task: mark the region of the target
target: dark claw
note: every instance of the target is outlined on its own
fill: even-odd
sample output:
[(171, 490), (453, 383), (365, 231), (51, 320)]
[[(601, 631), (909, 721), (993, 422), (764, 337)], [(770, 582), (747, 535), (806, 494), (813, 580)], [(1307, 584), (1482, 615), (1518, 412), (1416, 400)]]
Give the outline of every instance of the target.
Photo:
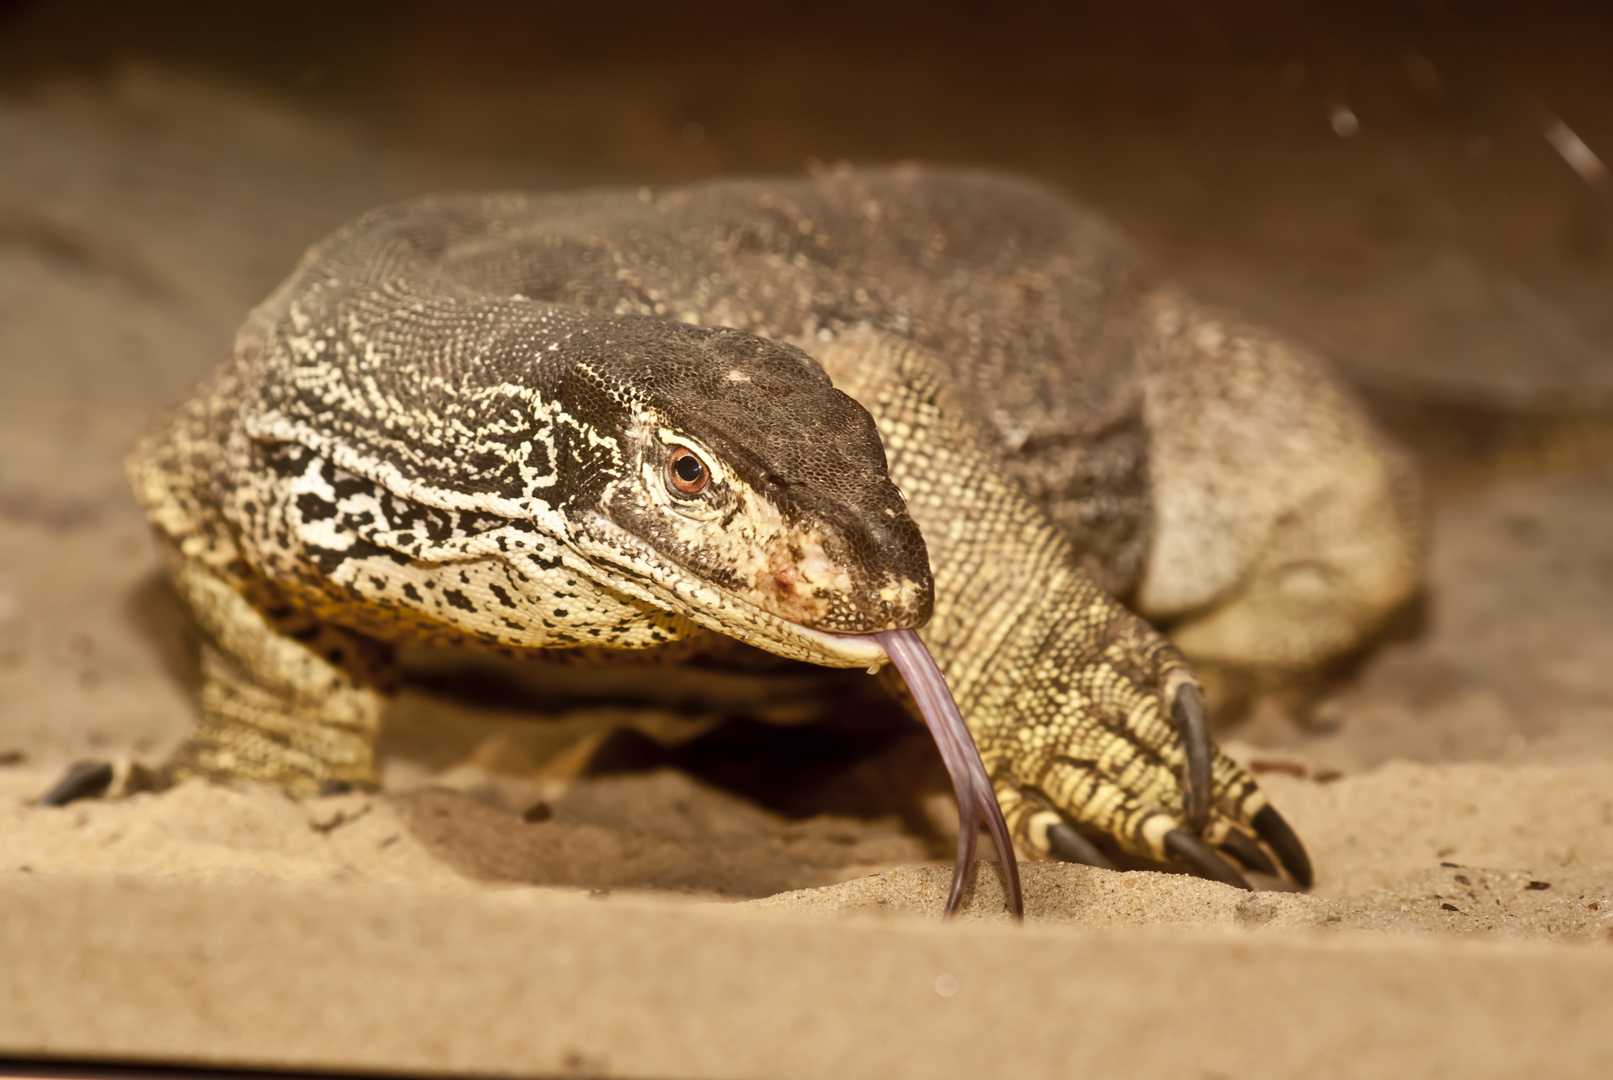
[(1068, 824), (1060, 823), (1049, 829), (1047, 834), (1051, 853), (1060, 860), (1110, 870), (1117, 869), (1113, 862), (1106, 857), (1080, 832)]
[(108, 762), (82, 761), (72, 765), (64, 776), (46, 793), (38, 801), (38, 806), (59, 807), (81, 799), (98, 797), (106, 792), (114, 779), (114, 767)]
[(1174, 829), (1166, 834), (1164, 844), (1167, 853), (1185, 864), (1196, 874), (1207, 879), (1224, 883), (1242, 889), (1252, 891), (1251, 887), (1241, 873), (1229, 862), (1202, 841), (1181, 829)]
[(1266, 805), (1253, 817), (1252, 823), (1261, 837), (1272, 850), (1294, 881), (1302, 888), (1308, 889), (1313, 884), (1313, 869), (1307, 853), (1303, 845), (1286, 821), (1272, 805)]
[(1171, 706), (1172, 716), (1184, 745), (1185, 757), (1182, 780), (1184, 795), (1184, 815), (1186, 823), (1193, 832), (1202, 831), (1208, 816), (1211, 781), (1210, 746), (1205, 708), (1198, 688), (1188, 681), (1178, 687)]
[(1234, 857), (1245, 869), (1275, 877), (1279, 872), (1272, 860), (1253, 838), (1235, 828), (1230, 830), (1220, 846)]

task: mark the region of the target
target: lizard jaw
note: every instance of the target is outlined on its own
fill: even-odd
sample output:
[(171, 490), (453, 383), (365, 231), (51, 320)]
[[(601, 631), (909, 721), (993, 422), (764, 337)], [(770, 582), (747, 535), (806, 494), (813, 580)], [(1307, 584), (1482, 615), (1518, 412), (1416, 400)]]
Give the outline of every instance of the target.
[(837, 662), (829, 666), (857, 667), (866, 666), (871, 674), (891, 659), (875, 634), (846, 634), (817, 630), (779, 620), (799, 636), (820, 646), (824, 650), (837, 656)]
[[(578, 569), (607, 587), (685, 617), (707, 629), (779, 655), (828, 667), (878, 669), (890, 659), (872, 630), (864, 633), (845, 633), (815, 629), (780, 616), (695, 575), (610, 522), (596, 520), (594, 537), (574, 537), (571, 545), (584, 559)], [(606, 566), (617, 573), (598, 573)], [(901, 626), (886, 626), (882, 630), (897, 630)]]

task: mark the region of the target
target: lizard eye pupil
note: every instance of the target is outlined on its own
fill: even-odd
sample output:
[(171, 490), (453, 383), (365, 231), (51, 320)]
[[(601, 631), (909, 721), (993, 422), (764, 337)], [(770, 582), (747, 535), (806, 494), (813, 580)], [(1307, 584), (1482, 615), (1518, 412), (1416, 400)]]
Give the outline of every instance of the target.
[(671, 450), (668, 463), (668, 477), (670, 484), (676, 492), (686, 495), (699, 494), (708, 485), (710, 476), (707, 466), (695, 453), (686, 447), (678, 446)]

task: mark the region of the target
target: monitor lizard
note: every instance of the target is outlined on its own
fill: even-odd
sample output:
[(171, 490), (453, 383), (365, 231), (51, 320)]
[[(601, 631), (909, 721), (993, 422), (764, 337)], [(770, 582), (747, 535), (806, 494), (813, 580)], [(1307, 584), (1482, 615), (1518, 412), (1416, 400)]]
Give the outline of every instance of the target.
[(738, 657), (753, 649), (832, 666), (876, 667), (886, 659), (870, 633), (918, 626), (966, 718), (1020, 853), (1110, 866), (1105, 848), (1248, 887), (1235, 864), (1311, 882), (1305, 849), (1248, 773), (1207, 741), (1196, 663), (1290, 679), (1359, 644), (1418, 588), (1423, 525), (1415, 473), (1325, 364), (1305, 350), (1157, 279), (1130, 243), (1099, 215), (1030, 181), (983, 172), (830, 169), (788, 180), (719, 180), (684, 188), (434, 196), (374, 211), (316, 246), (240, 330), (231, 362), (132, 452), (129, 470), (177, 586), (207, 638), (200, 722), (163, 773), (268, 781), (302, 796), (336, 785), (375, 786), (374, 745), (399, 643), (468, 644), (537, 659), (559, 648), (581, 662)]

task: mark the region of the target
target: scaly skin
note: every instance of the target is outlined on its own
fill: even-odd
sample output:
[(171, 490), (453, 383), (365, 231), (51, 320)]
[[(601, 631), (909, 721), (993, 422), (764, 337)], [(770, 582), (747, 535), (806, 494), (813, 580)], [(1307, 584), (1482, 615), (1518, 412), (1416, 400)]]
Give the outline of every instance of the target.
[[(1022, 493), (944, 384), (925, 349), (894, 337), (850, 334), (816, 351), (832, 378), (873, 412), (890, 455), (892, 479), (907, 493), (909, 509), (927, 536), (936, 572), (936, 610), (921, 635), (947, 676), (952, 692), (970, 726), (1017, 844), (1027, 855), (1055, 857), (1053, 838), (1066, 822), (1111, 838), (1130, 855), (1161, 862), (1173, 862), (1165, 837), (1185, 826), (1196, 833), (1183, 800), (1183, 744), (1167, 704), (1178, 687), (1193, 680), (1191, 668), (1174, 646), (1100, 588), (1077, 564), (1067, 538)], [(1256, 839), (1255, 817), (1268, 803), (1252, 777), (1217, 750), (1204, 837), (1220, 845), (1234, 829)]]
[[(865, 667), (869, 639), (828, 637), (918, 626), (964, 711), (1022, 853), (1103, 863), (1091, 840), (1233, 883), (1242, 879), (1207, 843), (1248, 865), (1310, 879), (1303, 851), (1246, 772), (1183, 735), (1203, 728), (1194, 674), (1178, 649), (1114, 598), (1138, 589), (1191, 627), (1269, 620), (1271, 633), (1216, 638), (1220, 666), (1260, 668), (1306, 619), (1329, 631), (1278, 657), (1285, 677), (1352, 647), (1415, 587), (1418, 537), (1404, 465), (1315, 360), (1188, 301), (1154, 280), (1102, 219), (1021, 181), (900, 169), (769, 183), (733, 181), (676, 191), (442, 197), (376, 212), (317, 247), (242, 328), (233, 362), (134, 452), (130, 475), (170, 557), (175, 582), (208, 636), (203, 720), (170, 772), (267, 780), (302, 794), (332, 782), (372, 785), (374, 728), (391, 681), (390, 649), (403, 642), (468, 644), (522, 656), (544, 648), (638, 650), (668, 658), (747, 645), (819, 663)], [(1248, 415), (1309, 434), (1304, 483), (1243, 482), (1238, 464), (1270, 457)], [(1363, 541), (1312, 536), (1285, 523), (1333, 503), (1381, 512)], [(671, 490), (667, 450), (694, 446), (716, 481), (696, 498)], [(1260, 511), (1229, 548), (1216, 524), (1246, 505)], [(1216, 584), (1188, 607), (1197, 550)], [(1208, 769), (1207, 791), (1184, 791), (1190, 757)], [(1321, 584), (1290, 605), (1295, 566)]]

